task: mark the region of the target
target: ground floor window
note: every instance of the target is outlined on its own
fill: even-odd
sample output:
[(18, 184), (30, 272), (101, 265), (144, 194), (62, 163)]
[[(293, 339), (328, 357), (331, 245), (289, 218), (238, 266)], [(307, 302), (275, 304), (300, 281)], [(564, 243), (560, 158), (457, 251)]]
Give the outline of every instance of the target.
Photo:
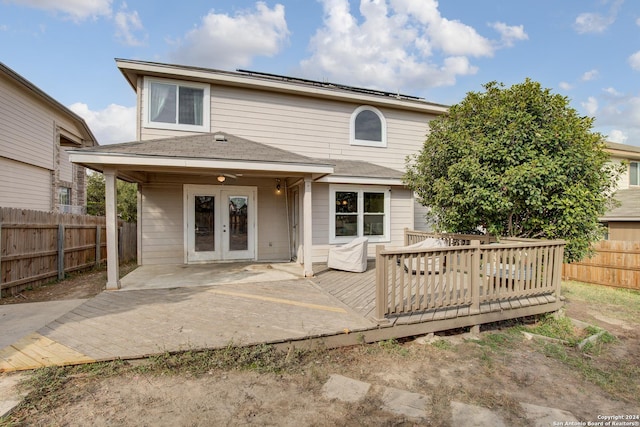
[(390, 215), (390, 189), (384, 187), (362, 186), (332, 185), (330, 189), (330, 243), (337, 243), (347, 242), (357, 237), (368, 237), (370, 242), (382, 242), (389, 241)]

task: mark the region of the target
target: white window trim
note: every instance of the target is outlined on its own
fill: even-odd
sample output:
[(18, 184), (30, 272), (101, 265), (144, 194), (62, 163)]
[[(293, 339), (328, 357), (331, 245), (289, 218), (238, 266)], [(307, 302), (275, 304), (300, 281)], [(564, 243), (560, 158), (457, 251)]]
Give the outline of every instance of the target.
[[(352, 114), (350, 120), (350, 145), (354, 145), (376, 147), (387, 148), (387, 140), (386, 121), (384, 115), (376, 108), (372, 106), (364, 105), (357, 108)], [(355, 138), (355, 120), (359, 113), (366, 110), (374, 112), (377, 115), (381, 122), (381, 141), (363, 140)]]
[[(370, 243), (383, 243), (390, 242), (391, 210), (391, 192), (390, 187), (374, 186), (336, 185), (329, 185), (330, 197), (329, 195), (330, 212), (329, 225), (330, 231), (329, 244), (336, 244), (347, 243), (358, 237), (367, 237)], [(336, 192), (358, 192), (358, 227), (357, 236), (335, 236), (335, 221), (336, 213), (335, 206)], [(364, 198), (362, 194), (366, 192), (377, 193), (384, 193), (384, 226), (385, 234), (381, 236), (364, 236)]]
[[(210, 123), (210, 107), (211, 103), (210, 96), (210, 85), (208, 84), (193, 82), (168, 79), (152, 78), (144, 77), (143, 120), (143, 127), (148, 128), (165, 129), (196, 132), (211, 132)], [(172, 84), (180, 86), (200, 89), (204, 89), (203, 102), (203, 124), (199, 125), (179, 124), (155, 122), (151, 121), (149, 116), (150, 112), (150, 83), (157, 83)]]

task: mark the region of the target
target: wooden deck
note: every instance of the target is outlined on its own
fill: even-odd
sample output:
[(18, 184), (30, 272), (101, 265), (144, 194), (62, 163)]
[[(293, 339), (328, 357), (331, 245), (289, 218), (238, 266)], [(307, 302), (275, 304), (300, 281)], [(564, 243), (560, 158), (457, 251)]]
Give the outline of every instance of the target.
[[(386, 322), (382, 323), (380, 327), (390, 327), (394, 329), (404, 329), (415, 334), (441, 331), (455, 328), (471, 326), (556, 311), (562, 306), (562, 302), (552, 294), (541, 295), (512, 298), (481, 303), (479, 312), (473, 312), (470, 304), (458, 306), (452, 306), (413, 312), (409, 314), (389, 314), (385, 316)], [(362, 316), (372, 321), (376, 321), (376, 269), (374, 261), (370, 261), (366, 273), (353, 273), (328, 269), (323, 263), (314, 265), (315, 276), (313, 280), (321, 289), (333, 296)], [(401, 330), (387, 332), (390, 338), (399, 338), (404, 336)]]

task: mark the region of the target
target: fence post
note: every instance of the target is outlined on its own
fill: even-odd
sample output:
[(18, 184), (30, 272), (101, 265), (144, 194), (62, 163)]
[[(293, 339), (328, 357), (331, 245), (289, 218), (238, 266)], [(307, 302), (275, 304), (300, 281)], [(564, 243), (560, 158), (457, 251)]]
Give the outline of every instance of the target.
[(387, 297), (388, 290), (387, 281), (388, 274), (387, 276), (385, 257), (381, 253), (384, 249), (384, 245), (376, 245), (376, 321), (380, 324), (386, 324), (390, 322), (385, 316), (388, 304)]
[(480, 309), (480, 285), (482, 281), (480, 275), (480, 240), (470, 240), (470, 246), (472, 250), (471, 257), (471, 264), (470, 285), (472, 300), (471, 308), (470, 309), (471, 313), (479, 313)]
[(58, 280), (63, 280), (65, 273), (64, 268), (65, 270), (64, 263), (64, 243), (65, 229), (64, 224), (58, 224), (58, 239), (57, 243), (58, 257), (57, 270), (58, 268)]
[(3, 243), (2, 236), (2, 224), (0, 221), (0, 299), (2, 299), (2, 260), (2, 241)]
[(404, 246), (408, 246), (409, 244), (408, 229), (406, 226), (404, 229)]
[(99, 269), (101, 262), (101, 228), (100, 224), (96, 224), (96, 238), (95, 259), (95, 267)]

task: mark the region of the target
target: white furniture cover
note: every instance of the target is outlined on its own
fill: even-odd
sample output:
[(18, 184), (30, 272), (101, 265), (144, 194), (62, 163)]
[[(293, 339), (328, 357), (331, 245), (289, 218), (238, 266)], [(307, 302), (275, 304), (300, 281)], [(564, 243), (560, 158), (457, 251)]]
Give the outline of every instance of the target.
[[(440, 272), (440, 261), (439, 257), (431, 258), (427, 258), (427, 265), (425, 265), (425, 257), (406, 258), (404, 263), (406, 270), (414, 274), (436, 273)], [(402, 249), (425, 249), (445, 247), (449, 245), (445, 240), (434, 238), (428, 238), (412, 245), (402, 247)]]
[(327, 264), (329, 268), (353, 272), (363, 272), (367, 270), (367, 255), (368, 239), (364, 237), (358, 237), (346, 245), (330, 247), (329, 252), (328, 260)]

